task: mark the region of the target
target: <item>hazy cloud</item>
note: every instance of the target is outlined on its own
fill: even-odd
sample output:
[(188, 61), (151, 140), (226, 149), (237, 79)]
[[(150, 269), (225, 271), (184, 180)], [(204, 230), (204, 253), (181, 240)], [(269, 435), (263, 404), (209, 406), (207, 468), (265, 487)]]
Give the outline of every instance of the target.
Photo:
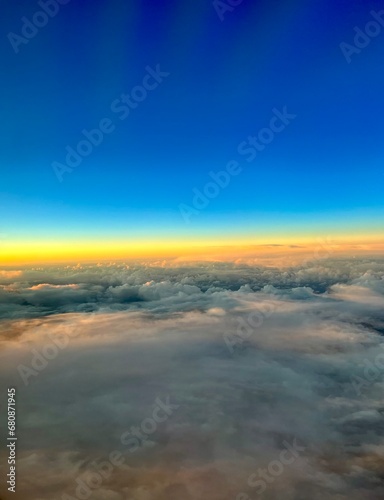
[[(384, 363), (378, 363), (378, 353), (383, 352), (384, 298), (384, 261), (331, 261), (309, 268), (276, 269), (218, 264), (166, 268), (141, 265), (30, 270), (3, 279), (1, 294), (3, 312), (0, 371), (3, 392), (8, 385), (18, 386), (19, 467), (18, 484), (22, 500), (59, 500), (64, 491), (73, 496), (77, 478), (91, 469), (91, 463), (104, 461), (112, 450), (121, 450), (125, 460), (90, 498), (120, 500), (131, 498), (139, 500), (201, 499), (234, 500), (241, 493), (257, 499), (257, 489), (249, 485), (249, 476), (278, 458), (284, 442), (296, 439), (306, 450), (273, 481), (262, 496), (267, 499), (378, 499), (384, 496), (384, 406), (382, 402)], [(181, 407), (150, 437), (151, 444), (132, 454), (120, 441), (120, 435), (150, 416), (156, 397), (167, 395)], [(23, 384), (16, 366), (31, 366), (34, 348), (39, 352), (50, 342), (65, 335), (70, 342), (37, 376), (31, 376), (28, 387)], [(232, 356), (223, 338), (236, 333), (238, 321), (273, 304), (273, 310), (241, 343)]]

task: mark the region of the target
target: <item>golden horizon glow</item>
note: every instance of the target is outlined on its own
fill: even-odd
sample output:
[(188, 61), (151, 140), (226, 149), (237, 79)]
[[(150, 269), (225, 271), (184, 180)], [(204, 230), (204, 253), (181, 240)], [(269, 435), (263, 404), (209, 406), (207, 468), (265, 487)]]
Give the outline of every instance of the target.
[(97, 239), (71, 241), (50, 240), (2, 241), (0, 248), (0, 266), (53, 263), (106, 261), (140, 259), (173, 259), (182, 261), (191, 260), (215, 260), (262, 259), (266, 260), (286, 256), (294, 258), (304, 258), (316, 254), (328, 254), (328, 256), (354, 256), (384, 254), (384, 235), (344, 235), (339, 237), (333, 235), (327, 236), (302, 235), (294, 237), (271, 236), (254, 238), (233, 236), (233, 238), (197, 239), (189, 241), (171, 240), (164, 241), (155, 240), (137, 241), (133, 243), (122, 240), (101, 241)]

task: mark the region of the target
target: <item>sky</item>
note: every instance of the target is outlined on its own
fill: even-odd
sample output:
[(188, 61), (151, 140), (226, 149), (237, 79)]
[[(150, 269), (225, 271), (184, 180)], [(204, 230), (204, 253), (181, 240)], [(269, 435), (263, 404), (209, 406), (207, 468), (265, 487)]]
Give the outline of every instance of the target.
[[(350, 56), (349, 63), (339, 44), (354, 44), (355, 26), (363, 30), (372, 17), (369, 11), (383, 9), (380, 1), (243, 1), (221, 13), (218, 3), (202, 0), (180, 2), (73, 0), (59, 6), (57, 13), (29, 39), (19, 42), (25, 20), (31, 21), (41, 8), (37, 2), (2, 2), (0, 49), (3, 56), (1, 144), (2, 180), (0, 190), (0, 258), (3, 263), (54, 258), (90, 258), (98, 247), (97, 258), (122, 257), (145, 253), (162, 254), (183, 246), (251, 245), (302, 242), (330, 236), (373, 242), (381, 241), (384, 206), (382, 194), (384, 155), (382, 149), (383, 83), (384, 27), (366, 46)], [(73, 169), (57, 176), (52, 164), (66, 165), (67, 146), (76, 149), (85, 138), (82, 131), (97, 129), (103, 119), (109, 131)], [(252, 160), (238, 148), (270, 124), (272, 117), (285, 112), (292, 118)], [(235, 161), (237, 170), (224, 187), (214, 188), (214, 196), (197, 206), (193, 198), (213, 181), (210, 174), (226, 170), (229, 163)], [(134, 90), (138, 100), (123, 118), (121, 98)], [(138, 88), (147, 76), (160, 68), (161, 76), (157, 82), (152, 75), (145, 98)]]

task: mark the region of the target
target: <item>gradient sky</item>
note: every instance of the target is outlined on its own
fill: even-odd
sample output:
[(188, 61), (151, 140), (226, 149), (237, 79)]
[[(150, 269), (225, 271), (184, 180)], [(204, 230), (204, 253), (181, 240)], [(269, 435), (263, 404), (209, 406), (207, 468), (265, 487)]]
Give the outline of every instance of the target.
[[(355, 25), (362, 28), (371, 20), (370, 9), (382, 10), (383, 2), (362, 0), (282, 1), (244, 1), (220, 20), (210, 0), (179, 1), (72, 0), (16, 54), (7, 37), (8, 32), (21, 33), (23, 15), (30, 19), (39, 8), (35, 1), (3, 2), (0, 22), (3, 69), (1, 81), (2, 109), (0, 160), (2, 166), (0, 231), (4, 243), (53, 240), (60, 241), (114, 239), (134, 242), (151, 239), (160, 240), (240, 239), (267, 238), (277, 235), (292, 238), (305, 234), (382, 234), (384, 162), (383, 140), (384, 30), (348, 64), (340, 49), (340, 42), (353, 42)], [(53, 161), (64, 162), (66, 145), (75, 147), (82, 138), (81, 129), (93, 129), (105, 117), (112, 119), (117, 128), (60, 184), (51, 167)], [(230, 160), (238, 160), (245, 169), (187, 225), (179, 212), (179, 203), (191, 204), (193, 187), (201, 189), (210, 180), (208, 172), (222, 170)], [(237, 152), (238, 144), (268, 124), (274, 108), (286, 107), (298, 117), (249, 165)], [(171, 73), (123, 122), (110, 111), (111, 103), (142, 81), (147, 64)]]

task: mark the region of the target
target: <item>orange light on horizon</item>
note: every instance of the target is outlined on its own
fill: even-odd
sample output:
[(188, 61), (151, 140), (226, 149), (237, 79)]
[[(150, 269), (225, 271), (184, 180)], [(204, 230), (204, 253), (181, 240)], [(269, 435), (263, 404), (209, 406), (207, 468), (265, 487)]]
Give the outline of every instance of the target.
[(299, 259), (322, 254), (330, 256), (341, 256), (384, 255), (384, 237), (354, 236), (338, 238), (333, 237), (317, 238), (300, 236), (296, 238), (272, 238), (244, 239), (235, 243), (231, 240), (203, 241), (152, 241), (129, 243), (122, 241), (112, 241), (108, 242), (96, 241), (45, 241), (3, 242), (0, 248), (0, 265), (6, 266), (50, 263), (105, 261), (131, 259), (172, 259), (181, 261), (200, 260), (235, 261), (241, 259), (255, 259), (268, 260), (285, 256)]

